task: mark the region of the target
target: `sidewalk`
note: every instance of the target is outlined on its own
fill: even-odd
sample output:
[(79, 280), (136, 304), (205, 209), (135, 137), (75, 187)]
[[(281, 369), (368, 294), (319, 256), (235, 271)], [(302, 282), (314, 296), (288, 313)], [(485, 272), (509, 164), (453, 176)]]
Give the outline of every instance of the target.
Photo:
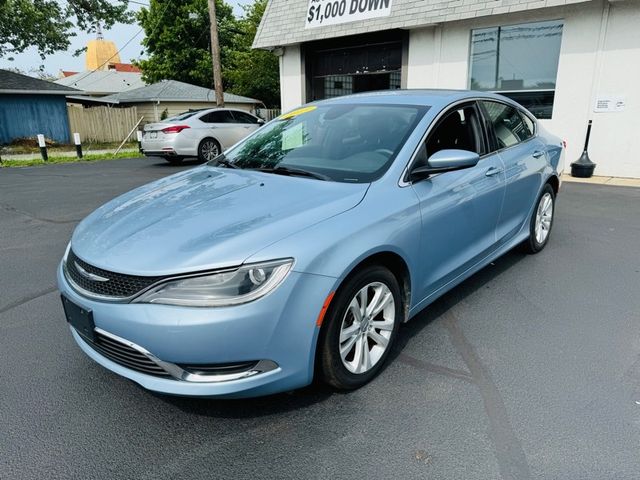
[[(17, 154), (0, 154), (2, 160), (28, 161), (33, 160), (37, 160), (41, 158), (40, 152), (33, 152), (35, 153)], [(115, 148), (113, 149), (103, 149), (97, 150), (83, 149), (83, 156), (92, 155), (107, 155), (115, 153)], [(76, 157), (76, 153), (75, 149), (70, 151), (49, 151), (49, 157)], [(122, 148), (119, 152), (138, 152), (138, 148)]]
[(596, 184), (600, 185), (619, 186), (640, 187), (640, 179), (632, 178), (615, 177), (605, 176), (594, 176), (590, 178), (581, 178), (573, 177), (567, 173), (562, 173), (562, 182), (583, 183)]

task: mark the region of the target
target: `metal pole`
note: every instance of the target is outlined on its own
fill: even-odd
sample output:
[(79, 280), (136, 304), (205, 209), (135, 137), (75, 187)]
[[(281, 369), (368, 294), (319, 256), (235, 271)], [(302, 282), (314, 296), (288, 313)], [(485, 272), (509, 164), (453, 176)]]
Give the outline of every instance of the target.
[(45, 139), (44, 135), (38, 133), (37, 137), (41, 155), (42, 159), (46, 162), (48, 160), (48, 156)]
[(215, 0), (208, 0), (208, 7), (210, 23), (211, 49), (215, 96), (216, 96), (216, 103), (218, 107), (224, 107), (224, 103), (221, 68), (220, 61), (220, 51), (216, 13)]

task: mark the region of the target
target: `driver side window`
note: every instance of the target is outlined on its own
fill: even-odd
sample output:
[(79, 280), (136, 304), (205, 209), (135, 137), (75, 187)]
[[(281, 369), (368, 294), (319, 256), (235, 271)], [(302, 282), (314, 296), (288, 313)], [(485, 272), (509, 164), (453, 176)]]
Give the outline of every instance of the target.
[(440, 150), (451, 149), (468, 150), (483, 155), (485, 152), (483, 137), (478, 114), (475, 104), (462, 105), (447, 113), (439, 122), (426, 140), (426, 150), (427, 158)]

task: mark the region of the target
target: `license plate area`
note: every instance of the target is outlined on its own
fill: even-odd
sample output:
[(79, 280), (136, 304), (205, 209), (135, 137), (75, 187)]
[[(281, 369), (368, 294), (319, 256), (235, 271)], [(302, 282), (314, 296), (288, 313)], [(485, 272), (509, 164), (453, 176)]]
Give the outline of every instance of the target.
[(157, 132), (153, 131), (151, 132), (149, 132), (149, 138), (152, 139), (156, 139), (157, 137)]
[(76, 304), (63, 295), (61, 295), (61, 298), (67, 321), (80, 335), (89, 341), (93, 342), (95, 339), (95, 326), (92, 311)]

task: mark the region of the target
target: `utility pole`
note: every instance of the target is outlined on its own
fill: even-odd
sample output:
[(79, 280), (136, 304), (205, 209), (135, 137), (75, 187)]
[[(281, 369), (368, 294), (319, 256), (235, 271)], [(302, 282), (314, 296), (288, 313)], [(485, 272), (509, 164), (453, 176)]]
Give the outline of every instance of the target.
[(224, 103), (221, 68), (220, 61), (220, 50), (216, 14), (215, 0), (208, 0), (208, 7), (210, 22), (211, 47), (214, 85), (217, 107), (224, 107)]

